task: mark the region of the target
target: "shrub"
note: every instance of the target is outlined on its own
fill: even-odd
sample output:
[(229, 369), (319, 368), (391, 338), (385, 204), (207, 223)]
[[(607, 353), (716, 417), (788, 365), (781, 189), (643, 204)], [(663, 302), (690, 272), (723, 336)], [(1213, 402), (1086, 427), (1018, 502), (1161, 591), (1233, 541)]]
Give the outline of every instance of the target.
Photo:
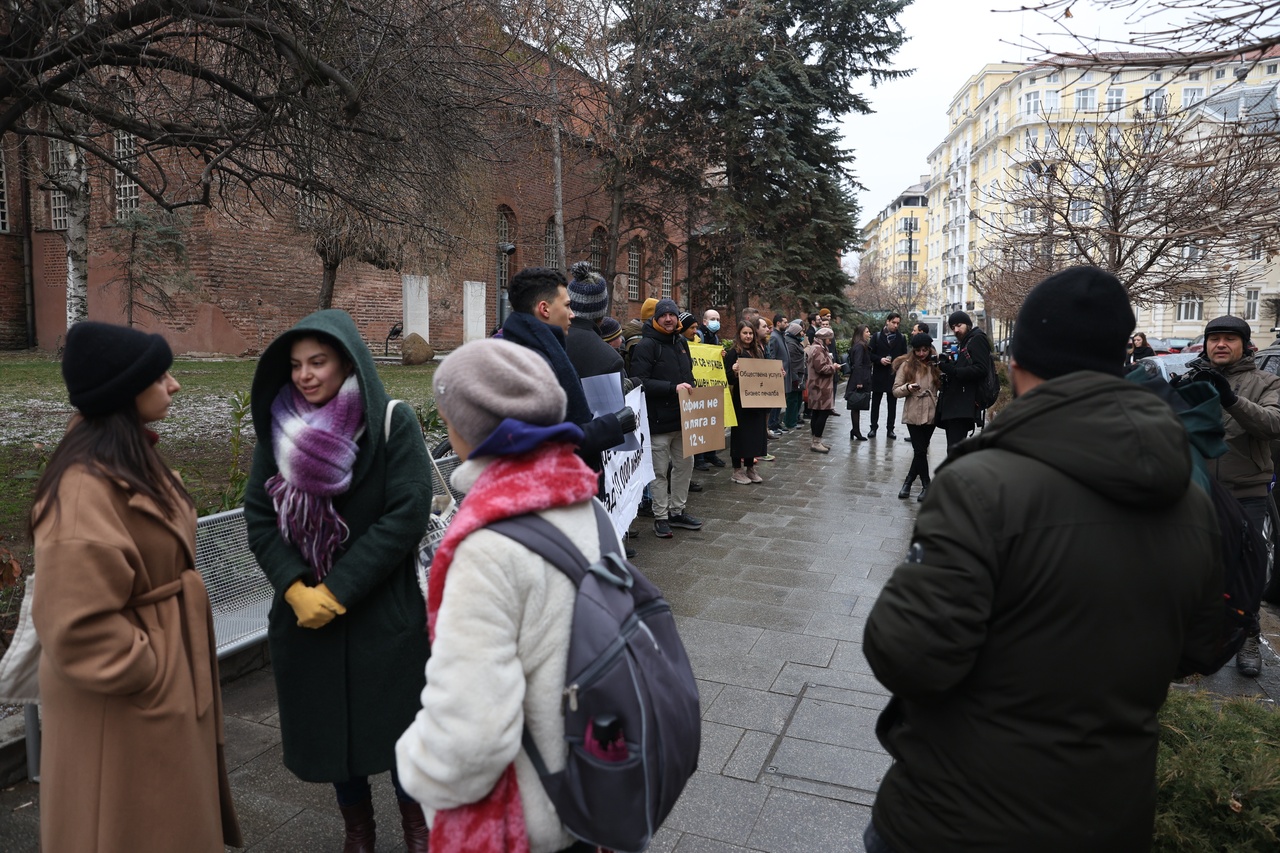
[(1202, 853), (1220, 851), (1232, 853), (1259, 853), (1280, 850), (1280, 713), (1244, 697), (1225, 700), (1202, 693), (1190, 693), (1174, 689), (1160, 715), (1160, 737), (1157, 770), (1158, 791), (1153, 853)]

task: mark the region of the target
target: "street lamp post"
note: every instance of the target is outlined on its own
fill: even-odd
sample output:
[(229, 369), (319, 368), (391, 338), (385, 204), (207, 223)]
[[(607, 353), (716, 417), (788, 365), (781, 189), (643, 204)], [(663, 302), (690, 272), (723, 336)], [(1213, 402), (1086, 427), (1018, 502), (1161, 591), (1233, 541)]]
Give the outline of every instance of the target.
[(908, 246), (907, 247), (908, 260), (907, 267), (907, 300), (909, 309), (914, 307), (914, 284), (913, 251), (914, 217), (909, 215), (905, 219), (904, 223)]

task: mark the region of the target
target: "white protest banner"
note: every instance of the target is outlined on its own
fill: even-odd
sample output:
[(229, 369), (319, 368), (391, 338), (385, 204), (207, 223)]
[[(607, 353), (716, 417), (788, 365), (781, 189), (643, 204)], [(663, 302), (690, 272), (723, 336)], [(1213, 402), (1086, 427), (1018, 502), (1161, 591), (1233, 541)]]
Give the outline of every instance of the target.
[(685, 389), (678, 391), (684, 456), (688, 457), (697, 454), (725, 448), (724, 407), (724, 391), (715, 387)]
[(739, 392), (743, 408), (778, 408), (786, 406), (783, 365), (780, 360), (766, 359), (742, 358), (737, 361)]
[(625, 404), (635, 411), (637, 419), (637, 430), (628, 439), (627, 444), (635, 443), (635, 449), (624, 449), (626, 445), (602, 453), (604, 483), (602, 502), (608, 511), (620, 537), (624, 536), (629, 526), (636, 516), (644, 488), (654, 479), (647, 408), (642, 387), (636, 387), (625, 397)]

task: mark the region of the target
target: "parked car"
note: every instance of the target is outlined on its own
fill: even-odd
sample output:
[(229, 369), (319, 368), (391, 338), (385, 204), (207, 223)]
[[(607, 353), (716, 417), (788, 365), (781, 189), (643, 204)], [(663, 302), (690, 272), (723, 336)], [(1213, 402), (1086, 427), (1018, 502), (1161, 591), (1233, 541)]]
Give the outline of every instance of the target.
[(1203, 352), (1204, 338), (1203, 334), (1191, 340), (1191, 341), (1187, 346), (1183, 348), (1183, 352)]
[[(1179, 375), (1186, 372), (1186, 365), (1198, 357), (1200, 353), (1175, 353), (1146, 357), (1140, 360), (1140, 364), (1153, 364), (1162, 377), (1167, 381), (1175, 374)], [(1277, 349), (1277, 356), (1280, 360), (1280, 349)], [(1149, 340), (1154, 348), (1153, 338)]]
[(1166, 343), (1169, 348), (1169, 352), (1174, 353), (1181, 352), (1191, 344), (1192, 339), (1180, 338), (1167, 338)]
[(1171, 353), (1168, 342), (1164, 339), (1152, 337), (1147, 338), (1148, 345), (1152, 347), (1153, 351), (1158, 355)]

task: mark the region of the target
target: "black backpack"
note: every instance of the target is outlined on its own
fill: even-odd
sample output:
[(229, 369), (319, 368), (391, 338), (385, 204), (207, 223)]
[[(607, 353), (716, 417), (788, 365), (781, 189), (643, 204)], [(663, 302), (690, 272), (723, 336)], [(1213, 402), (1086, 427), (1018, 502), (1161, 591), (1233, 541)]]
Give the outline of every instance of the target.
[[(1000, 384), (995, 365), (995, 355), (988, 339), (988, 367), (987, 374), (977, 386), (975, 396), (976, 408), (983, 410), (987, 409), (995, 403), (1000, 393)], [(974, 335), (983, 334), (980, 330), (975, 330)]]
[(537, 515), (523, 515), (488, 524), (488, 528), (512, 539), (552, 563), (573, 581), (577, 590), (564, 691), (565, 738), (570, 746), (564, 771), (550, 773), (526, 726), (522, 742), (562, 823), (575, 836), (589, 844), (624, 853), (644, 850), (696, 769), (700, 745), (700, 710), (698, 688), (669, 606), (657, 588), (621, 554), (612, 521), (599, 501), (594, 501), (602, 558), (592, 565), (558, 528)]
[(1239, 501), (1215, 478), (1210, 477), (1210, 494), (1218, 521), (1221, 540), (1224, 588), (1224, 618), (1220, 647), (1212, 671), (1219, 669), (1234, 657), (1253, 627), (1253, 616), (1259, 609), (1266, 578), (1267, 551), (1262, 532), (1252, 524)]

